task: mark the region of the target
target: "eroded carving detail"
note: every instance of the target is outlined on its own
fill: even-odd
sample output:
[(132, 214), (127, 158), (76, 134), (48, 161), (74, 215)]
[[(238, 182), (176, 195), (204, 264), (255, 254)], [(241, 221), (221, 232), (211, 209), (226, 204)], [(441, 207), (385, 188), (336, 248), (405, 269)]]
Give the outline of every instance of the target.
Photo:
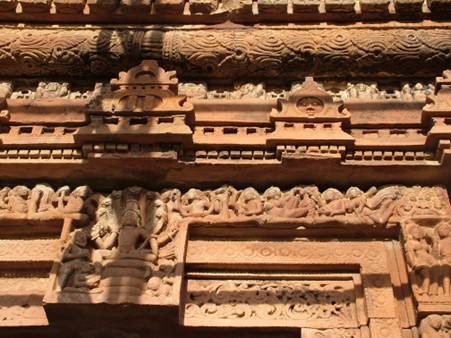
[(451, 332), (451, 316), (447, 315), (438, 315), (434, 314), (428, 316), (421, 321), (419, 328), (420, 338), (446, 338), (450, 336)]

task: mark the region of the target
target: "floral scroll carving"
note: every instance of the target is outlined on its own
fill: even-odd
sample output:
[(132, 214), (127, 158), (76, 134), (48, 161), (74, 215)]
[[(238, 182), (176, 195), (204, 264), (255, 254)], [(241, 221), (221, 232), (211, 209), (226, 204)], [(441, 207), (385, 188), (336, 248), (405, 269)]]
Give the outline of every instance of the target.
[(196, 318), (204, 319), (209, 318), (209, 322), (221, 323), (221, 320), (226, 320), (232, 318), (239, 318), (249, 323), (275, 326), (284, 325), (299, 327), (305, 326), (321, 328), (336, 327), (358, 327), (353, 283), (349, 281), (258, 281), (251, 280), (233, 281), (207, 280), (188, 280), (188, 287), (187, 302), (185, 308), (185, 324), (195, 323), (200, 325)]

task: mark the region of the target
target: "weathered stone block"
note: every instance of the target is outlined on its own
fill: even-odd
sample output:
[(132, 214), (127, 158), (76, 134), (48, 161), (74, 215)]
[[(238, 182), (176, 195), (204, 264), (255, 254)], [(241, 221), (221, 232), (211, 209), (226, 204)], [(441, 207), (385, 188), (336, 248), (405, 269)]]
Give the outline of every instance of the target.
[(183, 0), (156, 0), (155, 2), (155, 6), (157, 13), (164, 14), (182, 14), (183, 12), (185, 1)]
[(67, 14), (78, 13), (82, 13), (86, 3), (85, 0), (54, 0), (53, 3), (55, 4), (56, 10), (59, 13)]
[(336, 12), (345, 13), (354, 12), (355, 0), (325, 0), (325, 6), (326, 12)]
[(319, 10), (320, 0), (293, 0), (293, 13), (318, 13)]
[(388, 12), (388, 6), (390, 2), (390, 0), (361, 0), (360, 3), (362, 13), (375, 13), (373, 12), (380, 13), (384, 13)]
[(218, 0), (189, 0), (190, 10), (192, 14), (200, 13), (204, 14), (208, 14), (214, 11), (218, 8)]
[(258, 7), (259, 13), (264, 14), (286, 14), (287, 10), (287, 0), (258, 0)]
[(111, 13), (117, 6), (117, 0), (87, 0), (87, 3), (89, 7), (90, 11), (90, 13), (95, 14), (102, 14)]
[(21, 4), (23, 12), (34, 12), (38, 13), (43, 12), (49, 12), (50, 10), (51, 4), (51, 0), (20, 0), (19, 3)]
[(395, 0), (394, 3), (396, 12), (399, 13), (417, 13), (421, 12), (423, 3), (423, 0)]

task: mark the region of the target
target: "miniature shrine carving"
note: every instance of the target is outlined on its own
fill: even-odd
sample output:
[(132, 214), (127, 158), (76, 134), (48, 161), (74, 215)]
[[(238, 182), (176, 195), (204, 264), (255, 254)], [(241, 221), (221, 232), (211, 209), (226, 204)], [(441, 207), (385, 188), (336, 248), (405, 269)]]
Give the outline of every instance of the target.
[(111, 88), (112, 92), (95, 98), (88, 104), (88, 111), (93, 112), (100, 112), (104, 111), (116, 114), (136, 114), (145, 115), (151, 112), (158, 112), (159, 114), (170, 113), (171, 111), (188, 112), (192, 110), (192, 106), (186, 102), (186, 97), (177, 95), (178, 88), (177, 84), (178, 82), (174, 71), (167, 72), (157, 65), (157, 61), (144, 60), (139, 67), (132, 68), (127, 72), (123, 72), (119, 73), (119, 78), (111, 80)]

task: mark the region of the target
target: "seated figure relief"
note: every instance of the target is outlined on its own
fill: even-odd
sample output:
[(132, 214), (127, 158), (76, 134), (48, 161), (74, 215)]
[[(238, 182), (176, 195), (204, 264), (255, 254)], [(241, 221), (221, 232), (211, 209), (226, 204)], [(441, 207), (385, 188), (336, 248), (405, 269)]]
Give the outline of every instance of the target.
[(119, 191), (113, 191), (109, 196), (94, 195), (86, 203), (92, 206), (98, 204), (93, 221), (82, 229), (74, 230), (66, 243), (61, 259), (61, 267), (59, 272), (56, 291), (65, 292), (78, 292), (103, 293), (110, 295), (125, 293), (135, 295), (146, 293), (156, 296), (161, 295), (169, 296), (174, 277), (174, 268), (176, 260), (173, 241), (178, 231), (177, 222), (169, 221), (167, 205), (158, 193), (151, 192), (139, 187), (132, 187)]

